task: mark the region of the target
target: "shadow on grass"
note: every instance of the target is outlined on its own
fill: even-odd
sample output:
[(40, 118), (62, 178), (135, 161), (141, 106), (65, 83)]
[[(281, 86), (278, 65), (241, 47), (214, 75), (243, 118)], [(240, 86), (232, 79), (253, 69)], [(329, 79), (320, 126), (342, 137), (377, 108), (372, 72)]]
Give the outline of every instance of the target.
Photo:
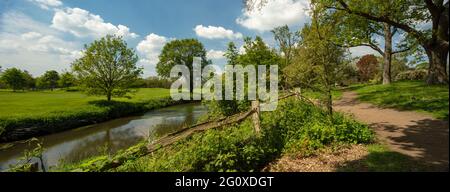
[(358, 100), (371, 103), (381, 107), (392, 107), (401, 110), (410, 110), (421, 111), (431, 113), (437, 118), (447, 120), (449, 119), (448, 106), (449, 108), (449, 93), (448, 86), (431, 86), (419, 81), (405, 81), (403, 82), (396, 82), (390, 85), (363, 85), (365, 84), (356, 85), (346, 88), (347, 91), (356, 91), (358, 94)]
[(380, 145), (368, 145), (369, 154), (361, 159), (356, 160), (347, 162), (344, 164), (336, 167), (336, 171), (341, 172), (423, 172), (427, 171), (444, 172), (449, 170), (448, 167), (444, 168), (438, 165), (432, 164), (427, 164), (400, 153), (387, 150), (386, 148)]

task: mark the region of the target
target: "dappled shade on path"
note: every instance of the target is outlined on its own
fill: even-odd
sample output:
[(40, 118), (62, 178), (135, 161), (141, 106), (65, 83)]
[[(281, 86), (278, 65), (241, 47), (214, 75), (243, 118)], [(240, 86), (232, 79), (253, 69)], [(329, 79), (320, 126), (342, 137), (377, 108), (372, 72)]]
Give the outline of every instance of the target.
[(438, 120), (429, 115), (410, 111), (401, 111), (393, 109), (384, 108), (380, 108), (370, 104), (358, 102), (356, 93), (352, 92), (345, 92), (341, 100), (335, 102), (335, 110), (351, 114), (357, 119), (370, 125), (374, 130), (380, 140), (388, 145), (391, 150), (411, 157), (433, 167), (432, 170), (444, 171), (448, 171), (448, 162), (449, 140), (448, 134), (449, 130), (448, 121)]

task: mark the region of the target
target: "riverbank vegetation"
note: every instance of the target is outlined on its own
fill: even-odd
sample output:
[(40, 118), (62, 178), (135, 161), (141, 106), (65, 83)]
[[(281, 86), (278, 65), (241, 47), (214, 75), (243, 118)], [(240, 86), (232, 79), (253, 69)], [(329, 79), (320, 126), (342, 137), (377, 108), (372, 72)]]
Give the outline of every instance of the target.
[(108, 103), (100, 97), (96, 96), (87, 96), (80, 92), (71, 92), (62, 90), (48, 91), (13, 92), (8, 90), (0, 90), (0, 130), (0, 137), (2, 141), (8, 141), (28, 138), (33, 136), (57, 132), (81, 126), (100, 122), (115, 118), (142, 113), (152, 109), (160, 108), (178, 103), (173, 101), (169, 98), (169, 90), (157, 88), (142, 88), (129, 98), (120, 98)]
[[(367, 126), (341, 114), (336, 113), (333, 120), (329, 120), (327, 111), (321, 108), (306, 102), (292, 99), (281, 102), (276, 112), (263, 112), (261, 118), (262, 133), (260, 137), (255, 136), (253, 125), (250, 121), (207, 131), (179, 141), (173, 145), (142, 157), (129, 156), (123, 165), (107, 171), (238, 171), (260, 171), (267, 164), (283, 154), (296, 154), (304, 156), (314, 155), (318, 150), (327, 146), (366, 143), (371, 143), (374, 138), (372, 131)], [(106, 163), (123, 156), (120, 152), (117, 156), (110, 157), (104, 156), (87, 160), (74, 166), (66, 165), (62, 169), (66, 171), (100, 171)], [(136, 150), (141, 147), (145, 150), (145, 144), (134, 146)]]

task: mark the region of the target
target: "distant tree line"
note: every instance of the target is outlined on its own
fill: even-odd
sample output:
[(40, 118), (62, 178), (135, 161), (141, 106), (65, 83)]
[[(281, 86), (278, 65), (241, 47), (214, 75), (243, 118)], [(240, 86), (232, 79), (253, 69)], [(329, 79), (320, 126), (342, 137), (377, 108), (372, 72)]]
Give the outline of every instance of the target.
[(9, 68), (4, 70), (0, 71), (0, 88), (8, 88), (14, 91), (37, 90), (49, 90), (53, 91), (56, 88), (66, 88), (71, 87), (76, 85), (76, 78), (72, 73), (68, 72), (64, 72), (60, 74), (56, 71), (53, 70), (47, 71), (41, 76), (37, 77), (33, 77), (28, 71), (15, 68)]

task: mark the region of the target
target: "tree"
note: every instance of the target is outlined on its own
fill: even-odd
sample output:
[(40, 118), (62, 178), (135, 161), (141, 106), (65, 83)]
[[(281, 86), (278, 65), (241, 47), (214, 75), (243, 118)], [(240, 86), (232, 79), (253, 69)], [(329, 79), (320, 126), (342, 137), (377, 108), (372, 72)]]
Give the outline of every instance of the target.
[(359, 59), (359, 60), (356, 65), (358, 69), (359, 76), (361, 81), (367, 82), (375, 77), (378, 71), (378, 62), (377, 57), (371, 54), (367, 55), (365, 55)]
[(26, 87), (33, 90), (36, 88), (36, 79), (32, 77), (32, 76), (29, 72), (25, 70), (24, 72), (23, 70), (23, 75), (26, 80)]
[(95, 41), (89, 45), (85, 45), (85, 49), (82, 57), (74, 61), (72, 68), (76, 75), (82, 88), (89, 94), (100, 95), (105, 95), (109, 102), (113, 96), (120, 97), (124, 96), (132, 90), (128, 88), (142, 73), (142, 69), (136, 65), (138, 58), (134, 50), (127, 47), (126, 43), (122, 38), (117, 36), (107, 35), (107, 36)]
[(263, 41), (261, 37), (257, 36), (256, 36), (254, 40), (248, 37), (247, 36), (244, 40), (244, 47), (245, 53), (240, 55), (238, 59), (238, 62), (243, 65), (255, 65), (253, 66), (263, 65), (267, 66), (274, 65), (279, 65), (281, 60), (280, 56)]
[[(332, 1), (330, 0), (317, 0), (313, 2), (316, 6), (324, 7), (332, 11), (341, 11), (367, 19), (376, 22), (384, 23), (400, 29), (407, 33), (410, 38), (421, 45), (427, 54), (430, 65), (427, 81), (428, 84), (448, 84), (447, 62), (449, 43), (449, 30), (448, 26), (449, 18), (449, 1), (439, 0), (401, 0), (391, 1), (375, 0), (367, 1), (345, 0)], [(431, 23), (430, 27), (423, 25), (417, 25), (417, 23)]]
[[(364, 18), (343, 12), (332, 12), (330, 15), (324, 14), (328, 19), (332, 19), (339, 23), (340, 27), (336, 29), (337, 36), (336, 34), (337, 39), (333, 40), (340, 46), (347, 47), (347, 48), (361, 46), (366, 46), (378, 52), (383, 58), (382, 64), (383, 72), (382, 78), (383, 80), (383, 84), (390, 84), (392, 79), (392, 57), (396, 54), (412, 50), (412, 47), (416, 47), (416, 44), (407, 46), (405, 43), (399, 43), (396, 45), (391, 41), (396, 34), (400, 37), (404, 34), (401, 30), (386, 23), (375, 22)], [(380, 38), (384, 39), (384, 48), (374, 39)], [(324, 13), (329, 13), (325, 10), (323, 10)], [(406, 39), (402, 39), (402, 42)]]
[(232, 42), (230, 42), (229, 41), (227, 50), (224, 54), (224, 55), (227, 59), (227, 64), (230, 65), (234, 66), (238, 64), (239, 52), (237, 49), (236, 45)]
[[(278, 27), (272, 30), (271, 32), (273, 33), (275, 41), (277, 42), (279, 48), (279, 52), (282, 57), (284, 62), (281, 62), (279, 66), (281, 70), (283, 69), (291, 63), (295, 46), (298, 43), (299, 39), (299, 33), (293, 32), (291, 32), (289, 28), (286, 24), (285, 26)], [(284, 85), (284, 74), (281, 74), (281, 80), (283, 85)]]
[(22, 71), (16, 68), (8, 68), (10, 69), (6, 69), (2, 74), (1, 79), (9, 88), (13, 89), (14, 92), (18, 90), (22, 90), (26, 87), (27, 83), (27, 80)]
[(280, 68), (284, 68), (285, 66), (289, 65), (291, 61), (294, 54), (293, 53), (296, 44), (298, 43), (299, 39), (299, 33), (295, 32), (291, 32), (288, 26), (284, 25), (285, 26), (278, 27), (272, 30), (271, 32), (273, 33), (275, 41), (277, 42), (279, 49), (279, 53), (283, 56), (284, 60), (283, 66), (280, 66)]
[(51, 89), (51, 91), (58, 86), (58, 82), (60, 78), (58, 72), (53, 70), (49, 70), (51, 71), (46, 71), (42, 77), (41, 76), (40, 81), (41, 87), (43, 87)]
[(327, 110), (331, 120), (333, 115), (332, 94), (332, 90), (335, 84), (339, 83), (344, 76), (343, 74), (348, 67), (349, 62), (346, 58), (346, 50), (343, 48), (335, 45), (330, 39), (334, 37), (335, 25), (332, 23), (320, 23), (314, 17), (311, 25), (305, 25), (301, 32), (301, 40), (298, 47), (292, 64), (284, 69), (287, 75), (287, 79), (291, 86), (298, 86), (302, 88), (310, 89), (325, 96), (324, 100), (325, 100)]
[(193, 93), (194, 86), (193, 85), (194, 80), (192, 75), (193, 67), (193, 58), (197, 57), (201, 58), (201, 64), (202, 68), (208, 64), (209, 62), (206, 57), (206, 51), (202, 43), (195, 39), (183, 39), (179, 40), (174, 40), (168, 43), (164, 46), (160, 55), (159, 56), (159, 61), (157, 64), (156, 68), (158, 75), (162, 77), (169, 78), (171, 69), (176, 65), (184, 65), (188, 67), (191, 72), (190, 79), (190, 92)]
[[(421, 45), (427, 54), (430, 65), (427, 81), (428, 84), (448, 84), (447, 62), (449, 43), (449, 1), (441, 0), (397, 0), (393, 1), (379, 0), (362, 1), (356, 0), (312, 0), (312, 8), (326, 8), (329, 12), (339, 11), (365, 18), (375, 22), (384, 23), (402, 30), (408, 34), (408, 38), (413, 42), (415, 41)], [(265, 6), (268, 0), (244, 0), (247, 9), (253, 9)], [(418, 25), (418, 23), (431, 23), (431, 26), (423, 25)]]
[(63, 88), (67, 88), (70, 87), (75, 86), (76, 80), (75, 76), (72, 73), (68, 72), (64, 72), (61, 76), (58, 82), (58, 85)]

